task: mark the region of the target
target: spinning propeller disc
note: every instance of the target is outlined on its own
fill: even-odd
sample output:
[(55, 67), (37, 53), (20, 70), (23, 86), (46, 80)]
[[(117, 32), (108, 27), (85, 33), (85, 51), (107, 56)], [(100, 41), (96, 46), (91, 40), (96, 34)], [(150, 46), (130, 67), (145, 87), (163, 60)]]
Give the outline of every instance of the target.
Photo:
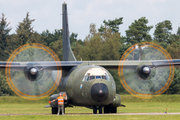
[[(153, 60), (157, 61), (160, 60), (167, 60), (169, 64), (170, 63), (172, 59), (171, 57), (165, 49), (158, 45), (154, 43), (147, 42), (143, 42), (143, 43), (133, 45), (128, 49), (126, 51), (121, 58), (119, 63), (118, 72), (120, 77), (120, 81), (124, 88), (131, 94), (137, 97), (147, 99), (157, 96), (163, 93), (168, 89), (172, 82), (174, 75), (174, 67), (175, 66), (171, 65), (164, 67), (157, 67), (153, 64)], [(128, 64), (127, 63), (131, 66), (135, 65), (135, 63), (136, 63), (140, 64), (138, 66), (132, 69), (132, 68), (126, 69), (128, 68), (124, 66)]]
[[(19, 96), (26, 99), (33, 100), (41, 99), (46, 97), (53, 93), (57, 88), (61, 80), (62, 74), (62, 69), (59, 61), (60, 61), (57, 55), (49, 48), (41, 44), (35, 43), (31, 43), (33, 44), (27, 44), (20, 47), (15, 50), (10, 56), (6, 65), (6, 75), (7, 81), (11, 89)], [(56, 70), (50, 69), (47, 68), (51, 67), (50, 62), (54, 63), (55, 67), (57, 67)], [(56, 72), (56, 76), (53, 76), (55, 79), (52, 78), (52, 72)], [(17, 67), (15, 67), (12, 63), (13, 61), (13, 63), (17, 62)]]

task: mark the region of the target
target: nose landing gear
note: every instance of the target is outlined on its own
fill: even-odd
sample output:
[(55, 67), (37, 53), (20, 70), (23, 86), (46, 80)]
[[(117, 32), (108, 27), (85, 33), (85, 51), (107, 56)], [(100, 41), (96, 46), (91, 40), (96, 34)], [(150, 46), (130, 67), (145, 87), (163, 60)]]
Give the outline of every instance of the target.
[(93, 106), (93, 114), (97, 114), (97, 110), (99, 110), (99, 114), (102, 114), (102, 106)]

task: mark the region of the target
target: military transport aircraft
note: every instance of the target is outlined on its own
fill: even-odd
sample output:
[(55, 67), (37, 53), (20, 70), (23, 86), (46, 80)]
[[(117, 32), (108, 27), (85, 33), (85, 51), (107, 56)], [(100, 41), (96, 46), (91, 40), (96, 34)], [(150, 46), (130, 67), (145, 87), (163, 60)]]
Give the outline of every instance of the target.
[[(171, 60), (169, 56), (165, 53), (161, 47), (149, 43), (150, 48), (149, 51), (153, 48), (160, 51), (165, 56), (166, 60), (144, 60), (128, 61), (126, 55), (124, 55), (124, 58), (119, 61), (77, 61), (70, 47), (70, 43), (67, 12), (67, 5), (65, 2), (62, 6), (63, 18), (63, 61), (59, 61), (54, 55), (53, 57), (54, 52), (45, 47), (38, 44), (31, 44), (27, 45), (23, 46), (19, 49), (14, 52), (7, 62), (0, 62), (0, 69), (6, 70), (6, 75), (8, 83), (12, 90), (18, 95), (24, 98), (29, 99), (39, 99), (46, 97), (54, 92), (53, 88), (59, 90), (58, 94), (54, 94), (50, 96), (50, 101), (56, 99), (59, 93), (63, 93), (67, 96), (67, 100), (65, 102), (65, 107), (73, 106), (84, 106), (93, 109), (93, 113), (96, 114), (98, 109), (100, 114), (103, 113), (102, 108), (104, 108), (104, 113), (117, 113), (117, 107), (122, 106), (121, 101), (120, 95), (116, 93), (116, 85), (114, 80), (112, 76), (107, 69), (118, 69), (120, 76), (123, 80), (121, 82), (128, 92), (129, 92), (136, 96), (145, 97), (150, 97), (154, 95), (158, 95), (165, 91), (169, 86), (172, 81), (173, 77), (174, 66), (180, 66), (180, 60)], [(39, 61), (34, 58), (27, 61), (24, 60), (18, 61), (20, 57), (24, 58), (28, 55), (25, 53), (20, 55), (21, 52), (30, 48), (31, 45), (35, 48), (43, 50), (50, 54), (54, 60), (46, 61)], [(159, 73), (163, 76), (163, 71), (166, 67), (170, 69), (168, 70), (169, 75), (166, 81), (159, 82), (157, 86), (157, 77), (160, 77)], [(57, 101), (47, 106), (52, 108), (52, 114), (57, 114)], [(51, 87), (47, 86), (52, 83), (46, 82), (50, 79), (49, 76), (53, 78), (53, 83)], [(127, 53), (128, 56), (137, 46), (134, 46)], [(35, 56), (41, 58), (47, 55), (41, 56), (41, 53)], [(148, 49), (144, 49), (148, 46), (147, 42), (142, 49), (146, 50)], [(26, 77), (19, 77), (21, 73)], [(133, 85), (138, 86), (139, 89), (133, 87)], [(138, 79), (133, 83), (132, 79)], [(163, 68), (163, 69), (155, 71), (158, 68)], [(50, 71), (50, 75), (45, 71)], [(148, 86), (145, 86), (146, 89), (143, 88), (144, 84)], [(42, 91), (40, 91), (46, 87), (48, 88)], [(34, 93), (32, 89), (36, 89)], [(21, 79), (18, 83), (15, 82)], [(46, 80), (45, 84), (42, 83)], [(125, 78), (124, 75), (128, 75)], [(147, 87), (151, 85), (151, 87)], [(147, 88), (150, 90), (146, 90)], [(141, 90), (142, 92), (138, 91)]]

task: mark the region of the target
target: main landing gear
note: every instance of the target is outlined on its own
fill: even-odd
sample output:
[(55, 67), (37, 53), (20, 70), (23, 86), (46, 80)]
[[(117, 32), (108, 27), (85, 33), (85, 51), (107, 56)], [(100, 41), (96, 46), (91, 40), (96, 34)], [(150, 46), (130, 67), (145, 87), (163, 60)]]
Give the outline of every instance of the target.
[(117, 107), (105, 106), (104, 109), (104, 113), (117, 113)]
[[(104, 107), (104, 111), (105, 115), (107, 113), (117, 113), (117, 107), (105, 106)], [(97, 109), (99, 112), (99, 114), (102, 114), (102, 106), (93, 106), (93, 114), (97, 114)]]

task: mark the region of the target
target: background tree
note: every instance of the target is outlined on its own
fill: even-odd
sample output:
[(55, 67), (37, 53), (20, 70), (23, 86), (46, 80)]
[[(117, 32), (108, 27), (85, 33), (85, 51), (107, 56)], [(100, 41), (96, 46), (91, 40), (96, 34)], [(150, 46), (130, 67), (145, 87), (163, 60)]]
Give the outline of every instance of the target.
[(40, 40), (45, 42), (43, 43), (47, 46), (50, 46), (51, 43), (61, 39), (62, 42), (62, 29), (58, 30), (56, 29), (55, 31), (51, 33), (49, 30), (46, 30), (41, 33), (41, 37), (43, 37), (41, 39), (43, 40)]
[(180, 94), (180, 69), (178, 68), (176, 68), (174, 72), (174, 78), (170, 86), (165, 93), (166, 94)]
[(172, 44), (167, 46), (166, 50), (167, 50), (170, 55), (171, 55), (172, 59), (180, 59), (180, 45), (179, 45), (175, 43)]
[[(63, 60), (63, 49), (62, 44), (63, 46), (62, 37), (62, 30), (55, 30), (55, 33), (50, 35), (53, 35), (48, 37), (50, 37), (50, 41), (52, 41), (49, 45), (50, 48), (54, 51), (55, 51), (55, 52), (58, 56), (60, 59), (61, 60)], [(51, 40), (52, 39), (54, 40)]]
[(83, 60), (101, 60), (101, 56), (102, 48), (103, 47), (102, 44), (102, 40), (100, 34), (97, 32), (95, 24), (91, 24), (90, 27), (90, 34), (86, 37), (84, 41), (84, 45), (80, 51), (80, 56), (81, 56)]
[(123, 21), (123, 17), (121, 17), (119, 18), (117, 20), (117, 18), (114, 20), (110, 20), (106, 21), (106, 20), (103, 21), (104, 25), (100, 25), (102, 26), (97, 30), (100, 32), (104, 32), (105, 28), (106, 27), (107, 27), (112, 30), (112, 32), (116, 33), (117, 32), (119, 31), (119, 25), (123, 24), (122, 19)]
[(7, 47), (10, 40), (10, 37), (9, 32), (10, 32), (12, 28), (10, 27), (9, 26), (10, 23), (7, 22), (7, 17), (6, 19), (3, 13), (2, 16), (0, 19), (0, 56), (1, 60), (5, 61), (6, 60), (8, 59), (9, 55), (9, 53), (7, 51)]
[[(160, 22), (155, 26), (154, 37), (155, 40), (159, 42), (158, 43), (162, 44), (163, 47), (165, 47), (169, 44), (170, 44), (174, 41), (170, 41), (169, 36), (170, 38), (172, 27), (172, 23), (168, 20), (164, 20), (166, 21)], [(165, 44), (166, 46), (164, 46)]]
[(112, 29), (108, 28), (105, 27), (104, 32), (103, 31), (101, 35), (102, 41), (102, 47), (103, 45), (101, 52), (102, 53), (101, 58), (103, 60), (118, 60), (120, 59), (119, 50), (121, 45), (120, 40), (120, 33), (118, 32), (114, 33), (116, 32), (112, 32)]
[(33, 22), (36, 20), (34, 19), (31, 20), (29, 17), (29, 13), (27, 13), (26, 16), (22, 22), (19, 22), (19, 24), (16, 30), (17, 36), (19, 40), (18, 39), (19, 43), (17, 44), (22, 45), (23, 45), (27, 43), (32, 43), (36, 41), (33, 39), (33, 37), (34, 31), (32, 26), (32, 22)]
[(149, 31), (154, 27), (152, 26), (147, 26), (148, 22), (148, 21), (149, 20), (144, 17), (139, 18), (141, 19), (136, 20), (130, 25), (128, 30), (124, 31), (126, 32), (127, 40), (127, 42), (131, 43), (132, 45), (138, 43), (140, 43), (146, 41), (151, 41), (152, 39), (150, 33), (149, 35)]
[(41, 37), (39, 33), (35, 32), (34, 31), (32, 26), (32, 22), (36, 21), (34, 20), (36, 19), (30, 19), (29, 17), (29, 13), (27, 13), (25, 18), (24, 18), (22, 22), (19, 22), (19, 24), (16, 29), (16, 34), (14, 34), (12, 39), (11, 40), (10, 46), (14, 45), (12, 46), (14, 47), (10, 49), (13, 49), (10, 51), (13, 51), (20, 46), (21, 46), (28, 43), (41, 43), (43, 44), (44, 42)]
[[(127, 40), (127, 42), (132, 44), (133, 45), (137, 43), (145, 42), (146, 41), (150, 42), (152, 39), (150, 33), (149, 35), (149, 31), (154, 27), (152, 26), (147, 26), (148, 21), (149, 20), (144, 17), (139, 18), (141, 19), (136, 20), (130, 25), (128, 30), (124, 31), (126, 32)], [(141, 47), (139, 47), (140, 50), (139, 55), (139, 60), (141, 57)], [(141, 46), (140, 44), (139, 46)]]
[(81, 49), (83, 45), (83, 41), (81, 39), (77, 39), (78, 35), (79, 34), (75, 33), (72, 32), (70, 36), (70, 38), (71, 48), (73, 52), (76, 57), (77, 60), (81, 60), (80, 52), (80, 48)]

